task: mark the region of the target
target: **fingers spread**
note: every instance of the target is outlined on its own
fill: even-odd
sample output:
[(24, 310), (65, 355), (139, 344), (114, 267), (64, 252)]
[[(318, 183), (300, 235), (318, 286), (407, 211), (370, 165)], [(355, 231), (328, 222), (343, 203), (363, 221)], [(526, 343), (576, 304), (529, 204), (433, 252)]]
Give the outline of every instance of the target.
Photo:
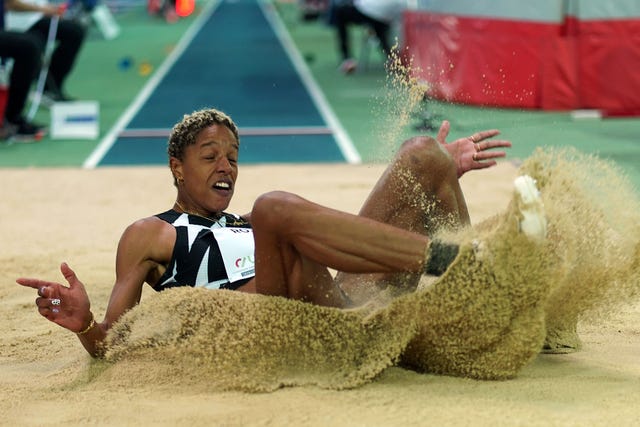
[(473, 169), (481, 169), (493, 166), (497, 164), (496, 160), (491, 160), (495, 157), (489, 153), (476, 152), (472, 157), (473, 161), (472, 166)]
[(37, 299), (36, 297), (35, 303), (38, 308), (41, 309), (46, 308), (44, 309), (49, 309), (51, 305), (50, 302), (49, 298), (39, 297)]
[(512, 145), (513, 144), (509, 141), (505, 140), (493, 140), (489, 141), (486, 141), (481, 144), (480, 145), (481, 149), (483, 150), (501, 147), (511, 147)]
[[(506, 153), (504, 152), (492, 152), (486, 151), (482, 152), (478, 151), (480, 152), (476, 152), (472, 159), (477, 162), (483, 161), (483, 164), (487, 164), (488, 163), (486, 162), (494, 159), (506, 157)], [(496, 164), (496, 163), (492, 161), (491, 164)]]
[(471, 138), (474, 142), (478, 142), (497, 135), (500, 133), (498, 129), (493, 129), (491, 130), (487, 130), (474, 133)]
[(54, 283), (38, 279), (30, 278), (18, 278), (17, 280), (16, 278), (16, 283), (20, 284), (20, 285), (37, 289), (54, 285)]
[(450, 124), (448, 121), (444, 120), (441, 125), (437, 134), (436, 139), (440, 144), (444, 144), (446, 143), (446, 139), (449, 133), (450, 128)]
[(69, 267), (67, 263), (62, 263), (60, 267), (60, 269), (63, 275), (70, 286), (72, 288), (80, 283), (74, 271)]
[(484, 152), (482, 157), (485, 159), (501, 158), (506, 157), (506, 152), (502, 151), (486, 151), (488, 152)]

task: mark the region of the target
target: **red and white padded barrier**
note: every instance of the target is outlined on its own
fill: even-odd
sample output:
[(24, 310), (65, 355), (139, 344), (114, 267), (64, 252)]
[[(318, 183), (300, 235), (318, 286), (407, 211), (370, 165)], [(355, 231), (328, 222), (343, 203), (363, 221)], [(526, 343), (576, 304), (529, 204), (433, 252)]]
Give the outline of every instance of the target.
[(640, 112), (640, 2), (636, 0), (610, 0), (603, 2), (581, 0), (525, 2), (510, 0), (477, 0), (473, 2), (463, 0), (419, 1), (418, 9), (406, 11), (403, 19), (404, 43), (420, 77), (430, 84), (430, 94), (436, 98), (467, 104), (559, 110), (590, 108), (605, 110), (622, 115)]

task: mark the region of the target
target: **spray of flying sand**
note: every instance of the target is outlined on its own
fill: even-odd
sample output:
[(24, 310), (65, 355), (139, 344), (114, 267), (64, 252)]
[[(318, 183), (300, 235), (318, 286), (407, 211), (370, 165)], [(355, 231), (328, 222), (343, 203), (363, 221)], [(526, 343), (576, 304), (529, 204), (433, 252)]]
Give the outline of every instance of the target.
[[(284, 386), (311, 384), (334, 389), (352, 388), (369, 382), (389, 366), (400, 364), (422, 371), (484, 379), (511, 378), (538, 353), (544, 338), (544, 305), (550, 286), (546, 279), (553, 266), (545, 243), (527, 238), (518, 231), (517, 209), (513, 207), (500, 220), (485, 226), (481, 233), (464, 230), (454, 236), (463, 246), (460, 257), (440, 279), (381, 306), (373, 303), (356, 310), (342, 310), (316, 306), (282, 298), (225, 291), (214, 292), (192, 288), (173, 289), (155, 295), (123, 316), (110, 331), (107, 343), (108, 374), (101, 377), (113, 381), (155, 381), (170, 369), (172, 381), (195, 387), (267, 391)], [(480, 251), (471, 242), (472, 236), (486, 242)]]
[(395, 45), (386, 65), (386, 77), (379, 93), (372, 101), (372, 115), (373, 119), (371, 125), (372, 134), (370, 138), (378, 149), (375, 157), (379, 160), (385, 161), (392, 157), (397, 148), (397, 144), (404, 139), (406, 128), (409, 124), (413, 113), (423, 100), (428, 86), (415, 77), (419, 73), (411, 58), (404, 58), (401, 51)]
[[(149, 380), (161, 385), (163, 380), (193, 388), (268, 391), (284, 386), (312, 384), (331, 389), (352, 388), (371, 381), (389, 366), (399, 365), (420, 371), (482, 379), (512, 378), (538, 354), (542, 346), (564, 348), (577, 345), (576, 325), (580, 321), (594, 320), (639, 297), (640, 274), (640, 202), (620, 170), (596, 157), (582, 155), (574, 150), (545, 150), (536, 151), (522, 166), (520, 172), (535, 177), (541, 190), (549, 225), (549, 238), (543, 241), (529, 239), (518, 231), (519, 215), (515, 199), (504, 212), (472, 228), (447, 232), (448, 236), (462, 244), (461, 254), (445, 275), (381, 305), (374, 302), (356, 310), (338, 310), (279, 298), (225, 291), (215, 292), (189, 288), (175, 289), (155, 294), (123, 316), (108, 334), (105, 368), (94, 380), (129, 383)], [(391, 84), (403, 94), (394, 98), (407, 113), (412, 108), (405, 97), (414, 90), (409, 80)], [(402, 119), (393, 118), (388, 136), (401, 127)], [(434, 211), (434, 203), (418, 201), (427, 214)], [(407, 179), (407, 186), (414, 186), (414, 180)], [(482, 241), (481, 250), (473, 242)]]
[(570, 148), (560, 149), (547, 148), (538, 150), (520, 166), (522, 171), (535, 177), (541, 190), (550, 222), (550, 239), (557, 264), (552, 277), (554, 288), (546, 310), (546, 319), (548, 335), (545, 346), (549, 352), (569, 352), (580, 348), (580, 341), (577, 335), (577, 326), (580, 321), (595, 322), (612, 314), (622, 305), (634, 302), (640, 294), (640, 201), (636, 192), (623, 172), (612, 163)]

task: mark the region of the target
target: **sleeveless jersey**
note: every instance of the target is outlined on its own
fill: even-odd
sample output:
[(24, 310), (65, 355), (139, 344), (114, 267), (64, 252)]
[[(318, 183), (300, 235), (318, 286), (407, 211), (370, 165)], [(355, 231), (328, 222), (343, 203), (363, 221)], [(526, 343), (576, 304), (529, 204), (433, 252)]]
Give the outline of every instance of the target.
[(235, 214), (223, 213), (219, 220), (215, 220), (171, 210), (155, 215), (176, 228), (176, 239), (171, 259), (164, 274), (153, 287), (157, 292), (171, 287), (182, 286), (203, 287), (211, 289), (236, 289), (246, 283), (255, 275), (254, 264), (254, 250), (253, 233), (249, 223)]

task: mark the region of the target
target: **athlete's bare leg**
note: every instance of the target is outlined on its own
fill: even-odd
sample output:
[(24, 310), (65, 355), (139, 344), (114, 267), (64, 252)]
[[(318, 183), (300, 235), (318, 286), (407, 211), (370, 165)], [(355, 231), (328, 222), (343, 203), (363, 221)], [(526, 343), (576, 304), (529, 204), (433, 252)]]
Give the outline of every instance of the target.
[[(448, 153), (433, 138), (417, 137), (404, 143), (390, 166), (372, 192), (358, 216), (320, 206), (289, 193), (273, 192), (261, 196), (254, 205), (251, 217), (255, 240), (256, 272), (255, 284), (257, 293), (287, 297), (330, 306), (347, 306), (348, 300), (333, 279), (328, 268), (351, 274), (341, 275), (340, 281), (348, 291), (350, 283), (356, 288), (363, 277), (368, 277), (378, 282), (397, 278), (401, 275), (409, 275), (417, 282), (424, 269), (426, 251), (430, 241), (428, 237), (438, 223), (445, 222), (455, 227), (469, 222), (468, 212), (458, 183), (456, 167)], [(429, 216), (425, 214), (423, 203), (436, 203)], [(371, 273), (380, 273), (376, 276), (362, 276)]]
[[(430, 236), (440, 227), (445, 226), (456, 228), (470, 223), (467, 207), (458, 180), (456, 168), (452, 158), (436, 140), (426, 137), (416, 137), (405, 142), (390, 165), (377, 183), (360, 211), (359, 215), (392, 225), (404, 229)], [(343, 272), (337, 274), (336, 281), (356, 304), (362, 303), (379, 292), (380, 288), (390, 285), (412, 288), (417, 285), (420, 275), (415, 273), (369, 274), (350, 274)], [(427, 213), (427, 206), (431, 207)]]
[(312, 302), (320, 305), (337, 306), (348, 305), (343, 293), (336, 285), (327, 268), (354, 273), (377, 272), (381, 273), (400, 272), (420, 273), (424, 267), (425, 255), (429, 240), (425, 235), (398, 228), (363, 217), (323, 207), (292, 194), (283, 192), (271, 192), (260, 197), (255, 203), (251, 213), (251, 220), (255, 239), (256, 275), (255, 279), (256, 291), (262, 294), (275, 295)]

